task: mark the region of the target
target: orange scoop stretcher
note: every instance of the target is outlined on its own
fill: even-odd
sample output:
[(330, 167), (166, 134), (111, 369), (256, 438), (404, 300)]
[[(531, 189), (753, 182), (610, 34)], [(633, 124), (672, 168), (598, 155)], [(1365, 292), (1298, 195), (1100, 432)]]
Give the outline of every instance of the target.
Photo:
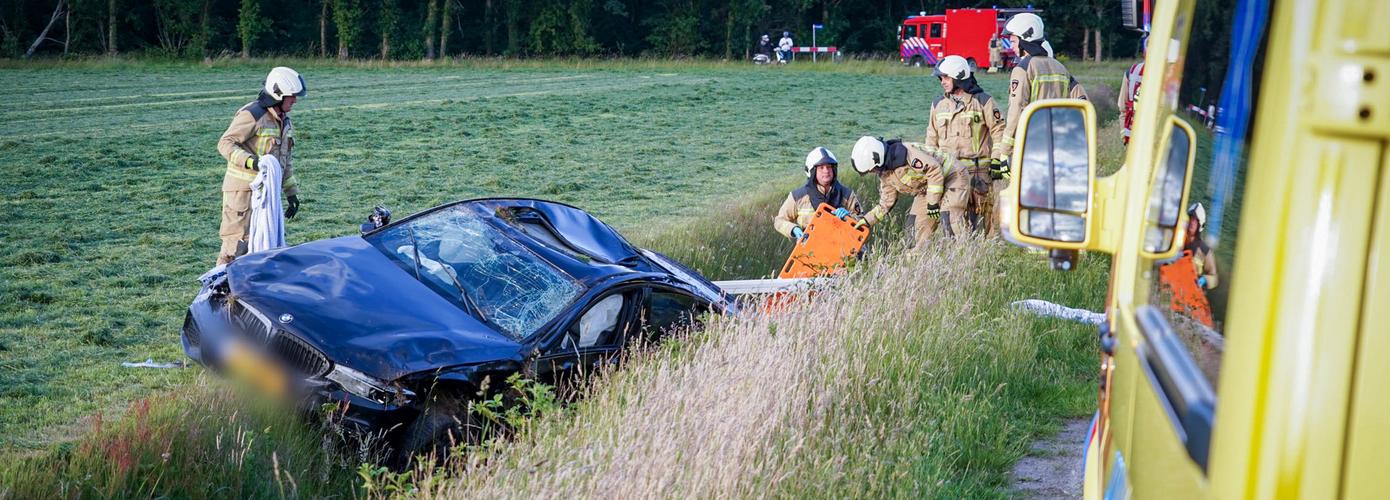
[(817, 209), (806, 228), (804, 239), (796, 244), (779, 274), (777, 278), (805, 278), (832, 275), (843, 271), (849, 261), (857, 256), (868, 238), (871, 229), (866, 225), (855, 229), (853, 221), (842, 220), (833, 215), (834, 208), (827, 204), (822, 203)]

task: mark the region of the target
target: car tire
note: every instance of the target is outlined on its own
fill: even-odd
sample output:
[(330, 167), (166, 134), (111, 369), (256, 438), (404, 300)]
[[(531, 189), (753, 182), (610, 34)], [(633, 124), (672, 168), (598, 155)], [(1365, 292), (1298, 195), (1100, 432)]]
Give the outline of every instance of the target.
[(458, 445), (476, 444), (480, 437), (481, 427), (476, 424), (476, 416), (470, 411), (469, 400), (450, 394), (440, 394), (434, 396), (417, 418), (405, 428), (397, 447), (393, 462), (404, 468), (410, 466), (412, 462), (422, 457), (431, 458), (438, 464), (443, 462), (448, 456), (451, 448)]
[(910, 66), (915, 67), (921, 67), (925, 66), (924, 59), (920, 56), (914, 56), (910, 62)]

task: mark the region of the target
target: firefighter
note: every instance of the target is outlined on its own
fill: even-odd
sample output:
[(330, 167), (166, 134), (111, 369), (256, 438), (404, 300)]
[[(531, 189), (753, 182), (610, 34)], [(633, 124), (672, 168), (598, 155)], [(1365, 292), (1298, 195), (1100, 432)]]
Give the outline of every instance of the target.
[(1044, 24), (1040, 17), (1032, 13), (1022, 13), (1011, 17), (1005, 25), (1004, 34), (1022, 56), (1011, 72), (1009, 106), (1003, 139), (994, 145), (992, 168), (993, 177), (997, 180), (1004, 179), (1009, 172), (1008, 159), (1013, 150), (1014, 136), (1022, 110), (1031, 102), (1054, 98), (1087, 98), (1084, 88), (1075, 80), (1063, 65), (1051, 56), (1050, 44), (1044, 39)]
[(257, 162), (261, 156), (273, 155), (283, 167), (281, 182), (282, 191), (286, 198), (285, 219), (295, 218), (300, 206), (297, 183), (293, 173), (292, 150), (294, 145), (293, 130), (289, 114), (297, 99), (306, 96), (305, 80), (295, 71), (286, 67), (276, 67), (270, 71), (256, 100), (241, 107), (218, 142), (218, 151), (226, 160), (226, 170), (222, 185), (222, 213), (219, 234), (221, 241), (217, 264), (227, 264), (245, 252), (247, 231), (250, 217), (251, 184), (259, 169)]
[(979, 86), (966, 59), (957, 55), (950, 55), (942, 59), (933, 72), (940, 82), (944, 94), (932, 103), (924, 146), (956, 158), (957, 169), (945, 177), (946, 192), (942, 202), (942, 210), (950, 214), (948, 234), (965, 234), (969, 220), (969, 227), (988, 235), (992, 233), (991, 216), (995, 192), (990, 172), (993, 147), (1003, 136), (1004, 118), (994, 99)]
[(1206, 291), (1216, 288), (1219, 283), (1217, 263), (1213, 250), (1209, 247), (1202, 236), (1206, 221), (1206, 215), (1204, 207), (1201, 203), (1193, 203), (1188, 210), (1189, 217), (1183, 254), (1185, 258), (1191, 258), (1197, 277), (1197, 285)]
[[(1122, 132), (1122, 139), (1124, 146), (1128, 144), (1132, 133), (1133, 119), (1135, 115), (1135, 107), (1138, 101), (1144, 66), (1144, 61), (1141, 59), (1130, 67), (1123, 76), (1118, 95), (1118, 106), (1121, 112), (1123, 125)], [(1147, 50), (1147, 36), (1141, 41), (1141, 50)]]
[(1003, 62), (1002, 53), (1000, 45), (1001, 43), (997, 35), (991, 35), (989, 43), (989, 67), (986, 73), (994, 73), (1001, 70), (1004, 66)]
[(837, 177), (838, 161), (831, 151), (823, 147), (817, 147), (808, 153), (805, 162), (806, 183), (791, 192), (773, 219), (774, 228), (783, 235), (798, 242), (804, 240), (806, 236), (805, 230), (820, 205), (824, 203), (834, 208), (834, 215), (846, 221), (851, 216), (858, 218), (862, 213), (862, 206), (853, 190), (839, 182)]
[(1135, 113), (1135, 108), (1139, 95), (1145, 61), (1140, 60), (1132, 65), (1126, 72), (1122, 80), (1117, 103), (1122, 114), (1123, 125), (1122, 132), (1122, 140), (1124, 145), (1128, 144), (1130, 140)]
[(936, 228), (940, 218), (947, 217), (947, 231), (953, 231), (956, 226), (949, 213), (942, 215), (941, 204), (945, 190), (944, 181), (953, 171), (954, 159), (916, 143), (905, 143), (899, 140), (887, 140), (865, 135), (856, 142), (851, 155), (853, 168), (861, 175), (873, 172), (879, 177), (879, 202), (855, 225), (875, 225), (885, 219), (895, 205), (899, 194), (911, 194), (914, 198), (908, 212), (908, 224), (916, 248), (923, 248)]

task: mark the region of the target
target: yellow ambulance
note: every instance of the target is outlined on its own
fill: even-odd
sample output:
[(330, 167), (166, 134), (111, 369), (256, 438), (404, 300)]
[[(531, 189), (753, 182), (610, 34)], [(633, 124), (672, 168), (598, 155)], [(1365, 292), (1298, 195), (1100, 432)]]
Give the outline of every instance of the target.
[[(1087, 498), (1390, 498), (1390, 469), (1374, 455), (1390, 449), (1390, 153), (1390, 4), (1384, 0), (1237, 0), (1234, 11), (1216, 13), (1233, 27), (1225, 40), (1201, 39), (1193, 25), (1203, 6), (1192, 0), (1154, 2), (1132, 138), (1119, 170), (1101, 177), (1097, 171), (1098, 132), (1095, 107), (1083, 100), (1054, 100), (1032, 103), (1019, 118), (1011, 185), (999, 196), (1003, 236), (1017, 244), (1045, 249), (1056, 269), (1087, 265), (1088, 255), (1109, 254), (1111, 270), (1105, 324), (1099, 329), (1098, 408), (1087, 445), (1084, 490)], [(1211, 304), (1211, 324), (1193, 320), (1160, 279), (1164, 266), (1204, 251), (1213, 253), (1222, 279), (1200, 280)], [(1229, 65), (1215, 106), (1215, 120), (1187, 109), (1197, 92), (1185, 87), (1184, 66), (1217, 51), (1230, 51)]]

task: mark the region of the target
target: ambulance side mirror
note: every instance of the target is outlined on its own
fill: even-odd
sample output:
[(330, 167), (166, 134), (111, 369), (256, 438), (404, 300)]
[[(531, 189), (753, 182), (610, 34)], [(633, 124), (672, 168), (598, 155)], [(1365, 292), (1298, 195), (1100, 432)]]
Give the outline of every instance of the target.
[(1193, 128), (1182, 119), (1172, 115), (1169, 120), (1169, 126), (1163, 137), (1154, 170), (1154, 177), (1151, 183), (1144, 225), (1145, 238), (1141, 255), (1146, 258), (1163, 261), (1173, 258), (1181, 250), (1186, 228), (1181, 223), (1189, 195), (1191, 178), (1195, 162), (1196, 138)]
[(1001, 229), (1005, 237), (1016, 244), (1051, 249), (1055, 269), (1070, 269), (1074, 267), (1077, 252), (1091, 244), (1096, 155), (1096, 112), (1090, 101), (1078, 99), (1053, 99), (1032, 103), (1022, 111), (1015, 137), (1016, 146), (1012, 160), (1014, 178), (1001, 197)]

